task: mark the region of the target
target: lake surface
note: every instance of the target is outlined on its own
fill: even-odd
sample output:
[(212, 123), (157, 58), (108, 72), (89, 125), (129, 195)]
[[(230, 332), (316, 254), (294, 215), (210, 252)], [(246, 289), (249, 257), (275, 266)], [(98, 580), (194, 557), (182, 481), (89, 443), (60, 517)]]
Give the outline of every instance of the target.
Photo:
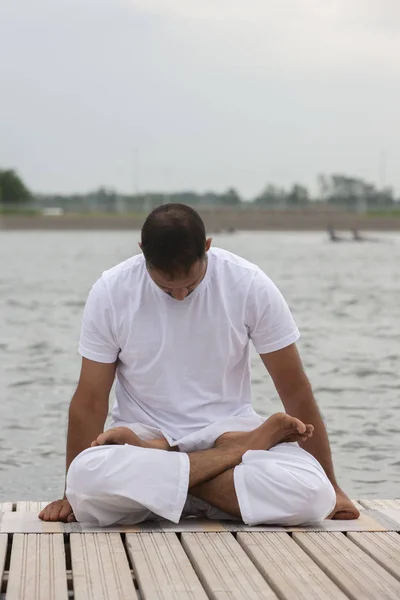
[[(342, 487), (354, 497), (400, 497), (400, 235), (373, 234), (381, 243), (329, 243), (324, 233), (241, 233), (214, 236), (214, 244), (237, 253), (260, 265), (282, 290), (290, 305), (302, 335), (299, 348), (329, 431), (337, 475)], [(80, 360), (77, 350), (81, 316), (88, 291), (102, 271), (125, 259), (137, 251), (139, 232), (0, 232), (0, 423), (0, 500), (55, 499), (63, 493), (67, 410), (77, 382)], [(263, 415), (282, 409), (268, 375), (258, 357), (253, 355), (253, 386), (254, 406)]]

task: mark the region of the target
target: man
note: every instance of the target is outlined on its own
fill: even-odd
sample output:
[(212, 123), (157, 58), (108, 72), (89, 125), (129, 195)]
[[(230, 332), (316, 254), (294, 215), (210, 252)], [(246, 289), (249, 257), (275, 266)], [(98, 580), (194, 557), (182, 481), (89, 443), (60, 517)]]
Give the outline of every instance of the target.
[[(177, 522), (186, 515), (243, 519), (247, 524), (268, 523), (290, 525), (319, 521), (330, 515), (334, 518), (357, 518), (360, 514), (335, 481), (327, 434), (295, 345), (299, 334), (287, 304), (274, 284), (258, 267), (229, 252), (212, 248), (200, 216), (188, 206), (174, 204), (159, 206), (147, 218), (142, 230), (141, 253), (104, 273), (91, 289), (85, 308), (80, 341), (82, 366), (79, 383), (69, 409), (66, 492), (64, 498), (48, 505), (40, 514), (41, 520), (88, 521), (104, 526), (120, 523), (135, 523), (151, 518), (164, 518)], [(249, 346), (251, 340), (273, 380), (286, 411), (264, 419), (257, 415), (251, 405)], [(116, 374), (116, 401), (112, 413), (112, 428), (103, 433), (110, 392)]]

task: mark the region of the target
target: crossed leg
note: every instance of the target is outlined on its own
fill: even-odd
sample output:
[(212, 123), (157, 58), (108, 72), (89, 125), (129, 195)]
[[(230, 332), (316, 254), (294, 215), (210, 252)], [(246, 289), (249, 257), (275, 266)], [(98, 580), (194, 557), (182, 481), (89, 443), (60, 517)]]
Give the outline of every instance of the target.
[(234, 481), (234, 468), (230, 468), (219, 475), (208, 481), (199, 484), (190, 488), (189, 493), (194, 496), (235, 517), (242, 517), (236, 491)]
[[(212, 449), (190, 453), (166, 452), (165, 440), (141, 441), (130, 429), (120, 428), (101, 434), (92, 446), (105, 446), (84, 451), (71, 465), (67, 481), (67, 495), (78, 520), (96, 521), (102, 525), (143, 521), (156, 515), (177, 522), (180, 518), (188, 493), (233, 516), (240, 517), (248, 524), (264, 522), (294, 524), (322, 519), (333, 509), (334, 491), (317, 461), (296, 446), (283, 443), (305, 439), (312, 434), (312, 428), (285, 414), (276, 414), (253, 432), (227, 433), (222, 435)], [(132, 447), (113, 447), (108, 444), (127, 444)]]

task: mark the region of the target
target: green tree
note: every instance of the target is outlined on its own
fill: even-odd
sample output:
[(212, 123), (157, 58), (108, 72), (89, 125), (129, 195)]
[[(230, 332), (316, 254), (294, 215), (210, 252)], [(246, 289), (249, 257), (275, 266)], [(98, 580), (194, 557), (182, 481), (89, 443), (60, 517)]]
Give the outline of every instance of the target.
[(241, 203), (241, 199), (237, 191), (233, 188), (229, 188), (225, 193), (221, 195), (221, 198), (222, 204), (231, 205), (238, 205)]
[(263, 191), (254, 199), (254, 204), (264, 205), (273, 207), (278, 206), (286, 206), (286, 201), (287, 195), (284, 189), (278, 187), (272, 184), (267, 184)]
[(380, 190), (379, 190), (376, 196), (376, 202), (378, 205), (385, 206), (393, 206), (395, 202), (393, 189), (389, 187), (387, 187)]
[(393, 189), (389, 187), (378, 189), (372, 184), (359, 178), (350, 177), (340, 174), (335, 174), (328, 177), (320, 175), (318, 179), (321, 198), (331, 204), (359, 210), (364, 210), (368, 207), (391, 207), (395, 202)]
[(31, 193), (17, 173), (11, 169), (6, 170), (0, 170), (0, 197), (2, 202), (10, 204), (29, 201), (32, 197)]
[(303, 206), (308, 204), (309, 200), (309, 194), (307, 188), (299, 184), (293, 184), (292, 188), (287, 197), (288, 203), (294, 206)]

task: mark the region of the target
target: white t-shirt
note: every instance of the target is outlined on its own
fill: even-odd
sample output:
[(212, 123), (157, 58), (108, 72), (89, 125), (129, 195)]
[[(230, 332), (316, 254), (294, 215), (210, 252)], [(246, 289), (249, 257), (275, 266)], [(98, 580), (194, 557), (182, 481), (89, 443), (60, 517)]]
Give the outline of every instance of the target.
[(143, 255), (139, 254), (103, 273), (91, 289), (84, 311), (79, 350), (83, 357), (97, 362), (112, 363), (118, 359), (117, 367), (116, 400), (112, 413), (113, 422), (139, 423), (162, 430), (175, 441), (215, 422), (234, 416), (252, 415), (249, 349), (250, 339), (260, 354), (276, 351), (297, 341), (299, 333), (286, 301), (272, 281), (255, 265), (225, 250), (213, 248), (208, 253), (208, 263), (206, 275), (196, 289), (182, 301), (176, 300), (160, 289), (148, 274)]

